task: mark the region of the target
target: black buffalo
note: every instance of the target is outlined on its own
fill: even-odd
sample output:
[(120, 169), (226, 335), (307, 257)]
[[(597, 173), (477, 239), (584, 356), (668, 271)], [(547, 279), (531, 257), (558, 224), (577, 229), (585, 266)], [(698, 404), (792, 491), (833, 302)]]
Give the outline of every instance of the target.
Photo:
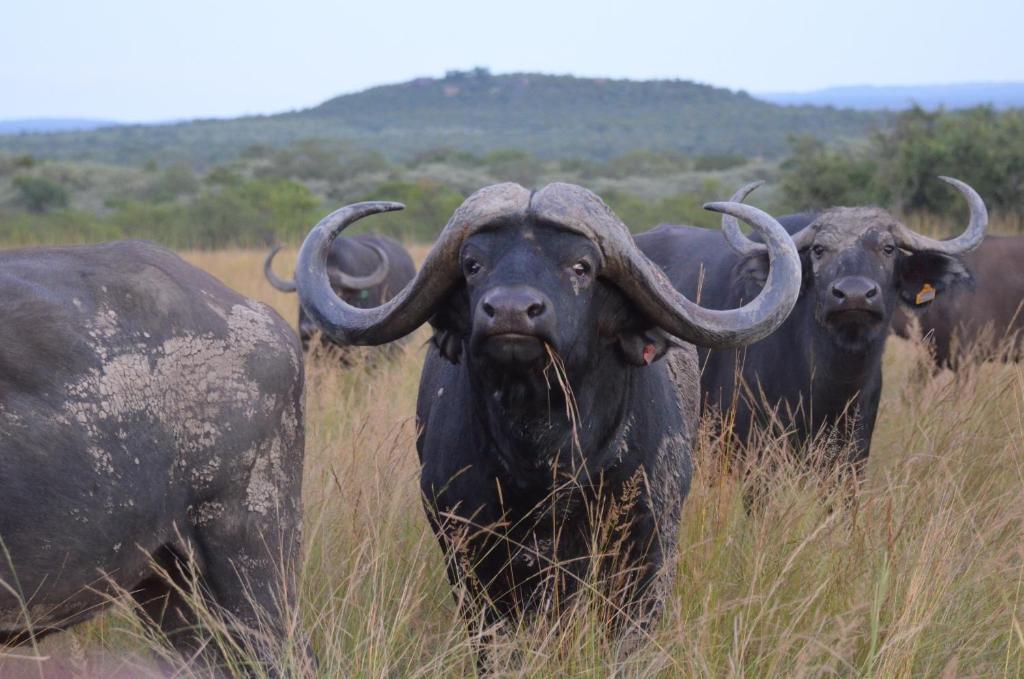
[(360, 203), (326, 217), (308, 236), (300, 252), (297, 281), (302, 306), (330, 338), (346, 343), (376, 345), (404, 336), (429, 320), (434, 331), (422, 371), (417, 410), (421, 486), (429, 520), (448, 558), (452, 585), (466, 587), (474, 604), (464, 610), (476, 622), (504, 621), (551, 605), (553, 593), (570, 596), (588, 573), (598, 573), (602, 590), (639, 625), (650, 620), (670, 578), (681, 506), (691, 480), (691, 452), (698, 415), (698, 373), (693, 343), (717, 347), (741, 344), (765, 336), (780, 323), (795, 300), (799, 285), (799, 261), (788, 235), (766, 214), (743, 205), (717, 204), (710, 207), (736, 213), (765, 231), (776, 260), (762, 294), (741, 310), (710, 313), (679, 294), (636, 247), (627, 229), (594, 193), (573, 185), (555, 183), (533, 193), (513, 183), (478, 190), (454, 214), (415, 279), (390, 302), (376, 309), (356, 309), (335, 295), (325, 269), (334, 237), (349, 224), (365, 216), (403, 207), (395, 203)]
[(192, 612), (177, 588), (190, 589), (189, 567), (195, 568), (205, 593), (241, 625), (265, 628), (283, 622), (281, 604), (292, 604), (301, 515), (300, 487), (304, 445), (302, 355), (293, 331), (272, 309), (245, 298), (163, 248), (148, 243), (122, 242), (92, 246), (19, 250), (0, 253), (0, 631), (0, 645), (18, 643), (68, 627), (94, 615), (115, 591), (130, 590), (150, 623), (161, 627), (179, 649), (191, 654), (203, 644)]
[[(870, 207), (836, 207), (817, 214), (794, 215), (779, 219), (791, 233), (802, 258), (803, 281), (800, 297), (791, 315), (773, 335), (740, 350), (701, 350), (703, 406), (730, 416), (733, 431), (743, 443), (749, 440), (753, 424), (782, 423), (800, 446), (819, 434), (829, 436), (830, 448), (859, 468), (868, 455), (882, 386), (881, 362), (891, 315), (896, 305), (927, 301), (927, 282), (938, 295), (970, 277), (961, 256), (981, 243), (988, 219), (983, 202), (968, 185), (946, 178), (967, 199), (972, 217), (964, 234), (950, 241), (937, 241), (915, 233), (882, 208)], [(694, 227), (663, 225), (636, 238), (641, 249), (666, 272), (676, 288), (713, 309), (732, 309), (759, 293), (769, 264), (764, 245), (744, 237), (735, 220), (724, 216), (722, 233)], [(760, 182), (743, 187), (732, 199), (742, 201)]]
[(913, 311), (900, 309), (893, 317), (893, 328), (898, 335), (907, 338), (911, 336), (911, 318), (917, 317), (922, 335), (934, 349), (934, 358), (938, 367), (958, 368), (965, 352), (972, 352), (979, 358), (1000, 358), (1020, 361), (1024, 340), (1024, 270), (1020, 265), (1024, 258), (1024, 237), (986, 236), (980, 247), (963, 257), (974, 278), (970, 285), (960, 286), (948, 294), (938, 296), (933, 303)]
[[(412, 258), (402, 245), (393, 239), (383, 236), (371, 234), (361, 234), (351, 237), (342, 237), (335, 241), (328, 259), (327, 269), (333, 288), (347, 303), (360, 308), (370, 308), (378, 306), (389, 300), (415, 276), (416, 271)], [(294, 281), (284, 280), (275, 275), (272, 269), (273, 259), (283, 246), (274, 246), (264, 259), (264, 272), (267, 279), (274, 288), (282, 292), (292, 293), (297, 290)], [(308, 351), (311, 339), (319, 331), (300, 306), (298, 322), (299, 334), (304, 350)], [(321, 344), (326, 347), (342, 347), (321, 334)], [(342, 350), (342, 357), (348, 355)]]

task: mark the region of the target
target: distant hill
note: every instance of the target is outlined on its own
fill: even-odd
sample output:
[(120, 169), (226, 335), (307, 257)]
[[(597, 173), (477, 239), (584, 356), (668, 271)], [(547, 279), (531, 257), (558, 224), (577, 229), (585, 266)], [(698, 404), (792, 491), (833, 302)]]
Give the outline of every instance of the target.
[(627, 81), (529, 74), (493, 75), (481, 68), (471, 72), (452, 72), (442, 79), (425, 78), (340, 96), (311, 109), (274, 115), (151, 126), (131, 125), (85, 132), (0, 136), (0, 149), (48, 157), (139, 164), (155, 158), (160, 163), (182, 161), (201, 166), (232, 159), (252, 145), (281, 146), (303, 139), (341, 140), (362, 149), (379, 151), (389, 157), (401, 159), (429, 149), (445, 147), (479, 153), (502, 149), (520, 149), (546, 158), (577, 157), (603, 160), (633, 150), (673, 151), (688, 154), (737, 154), (775, 158), (788, 150), (787, 138), (793, 133), (808, 133), (831, 140), (856, 139), (885, 120), (879, 113), (775, 105), (740, 93), (686, 81)]
[(1024, 83), (966, 83), (960, 84), (929, 86), (858, 86), (836, 87), (807, 92), (763, 93), (754, 95), (760, 99), (780, 105), (802, 105), (825, 106), (863, 110), (901, 110), (909, 108), (915, 104), (927, 109), (947, 108), (954, 109), (968, 108), (981, 105), (991, 105), (997, 108), (1024, 108)]
[(107, 120), (66, 118), (34, 118), (28, 119), (0, 120), (0, 135), (27, 133), (43, 133), (92, 130), (120, 125), (120, 123)]

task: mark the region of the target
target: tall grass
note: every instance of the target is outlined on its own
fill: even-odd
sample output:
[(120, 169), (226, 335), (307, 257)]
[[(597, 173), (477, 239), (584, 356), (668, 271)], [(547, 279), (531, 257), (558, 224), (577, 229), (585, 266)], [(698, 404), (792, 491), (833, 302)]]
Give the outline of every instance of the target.
[[(853, 491), (793, 460), (782, 440), (766, 440), (767, 463), (746, 475), (727, 470), (716, 428), (704, 422), (695, 455), (695, 480), (683, 513), (675, 580), (662, 619), (639, 650), (626, 657), (607, 636), (601, 616), (585, 605), (555, 626), (539, 623), (501, 636), (492, 661), (497, 676), (647, 677), (834, 676), (1024, 676), (1024, 374), (1019, 366), (989, 363), (935, 373), (923, 346), (892, 338), (885, 357), (886, 386), (864, 483)], [(341, 371), (327, 356), (313, 357), (308, 366), (305, 548), (297, 626), (317, 650), (320, 677), (461, 677), (475, 672), (475, 640), (468, 638), (444, 574), (444, 562), (421, 508), (413, 415), (425, 334), (420, 332), (393, 361)], [(0, 676), (202, 676), (135, 621), (130, 606), (122, 603), (99, 619), (42, 642), (38, 651), (25, 647), (0, 651)], [(239, 291), (272, 304), (293, 323), (297, 302), (263, 282), (259, 252), (229, 251), (186, 255)], [(280, 660), (284, 672), (310, 673), (294, 646)], [(743, 497), (755, 481), (772, 489), (749, 512)], [(215, 615), (203, 616), (216, 638), (228, 644)], [(247, 648), (227, 649), (239, 667), (246, 662)], [(282, 256), (279, 272), (292, 263)], [(165, 664), (153, 662), (154, 648)]]

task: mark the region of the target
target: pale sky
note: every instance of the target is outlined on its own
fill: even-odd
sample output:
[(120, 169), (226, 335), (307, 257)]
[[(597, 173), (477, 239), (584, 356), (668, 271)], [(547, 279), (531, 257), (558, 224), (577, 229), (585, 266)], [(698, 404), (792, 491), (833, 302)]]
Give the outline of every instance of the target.
[(836, 85), (939, 84), (974, 81), (1023, 81), (1024, 73), (1024, 0), (922, 1), (743, 0), (736, 2), (702, 2), (513, 0), (504, 3), (444, 0), (343, 2), (232, 0), (5, 0), (0, 7), (0, 119), (31, 117), (90, 117), (132, 122), (276, 112), (311, 106), (336, 95), (379, 85), (483, 66), (496, 73), (524, 71), (638, 79), (679, 78), (753, 92), (807, 90)]

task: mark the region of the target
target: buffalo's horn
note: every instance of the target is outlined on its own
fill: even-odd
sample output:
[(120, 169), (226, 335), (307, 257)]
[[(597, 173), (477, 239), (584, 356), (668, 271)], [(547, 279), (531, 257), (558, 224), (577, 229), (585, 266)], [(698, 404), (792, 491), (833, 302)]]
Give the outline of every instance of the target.
[(530, 193), (516, 184), (507, 183), (484, 188), (471, 195), (455, 212), (431, 249), (416, 276), (396, 295), (378, 307), (364, 309), (350, 306), (333, 291), (327, 273), (327, 258), (333, 241), (342, 230), (359, 219), (370, 215), (404, 208), (403, 204), (391, 202), (369, 202), (350, 205), (331, 213), (313, 228), (301, 247), (296, 273), (296, 282), (302, 306), (328, 337), (340, 344), (375, 345), (387, 343), (410, 333), (429, 319), (437, 305), (461, 278), (460, 250), (463, 239), (476, 227), (526, 215)]
[(587, 237), (599, 247), (603, 257), (602, 275), (611, 281), (658, 326), (681, 339), (708, 346), (725, 347), (755, 341), (771, 333), (787, 317), (800, 291), (800, 261), (786, 230), (771, 217), (753, 207), (732, 203), (712, 203), (706, 208), (735, 215), (753, 225), (767, 242), (771, 268), (765, 286), (756, 298), (740, 309), (721, 311), (704, 309), (674, 289), (661, 271), (636, 246), (627, 228), (593, 192), (569, 184), (552, 184), (533, 194), (517, 184), (500, 184), (477, 191), (458, 208), (432, 248), (416, 277), (396, 296), (379, 307), (364, 310), (350, 306), (335, 294), (326, 275), (326, 260), (333, 239), (348, 225), (367, 215), (403, 208), (400, 204), (380, 202), (354, 204), (334, 212), (315, 226), (302, 245), (295, 279), (303, 308), (333, 341), (348, 344), (382, 344), (408, 334), (431, 317), (436, 306), (461, 278), (459, 252), (464, 239), (482, 226), (519, 223), (528, 218), (559, 225)]
[(340, 270), (330, 270), (329, 275), (332, 283), (336, 289), (361, 290), (377, 286), (384, 282), (388, 275), (390, 266), (389, 258), (384, 250), (375, 244), (371, 243), (364, 244), (376, 253), (380, 261), (375, 270), (366, 276), (357, 276), (348, 274)]
[[(728, 244), (737, 254), (744, 256), (756, 254), (766, 251), (765, 245), (750, 239), (742, 232), (738, 220), (727, 213), (723, 213), (721, 226), (723, 235)], [(742, 203), (750, 193), (765, 183), (762, 179), (745, 185), (739, 189), (730, 197), (729, 202)]]
[(296, 285), (294, 281), (288, 281), (280, 278), (272, 271), (272, 263), (275, 256), (283, 247), (282, 245), (275, 245), (266, 256), (263, 267), (265, 276), (270, 284), (276, 289), (282, 292), (291, 293), (296, 291)]
[[(736, 218), (729, 214), (723, 213), (721, 228), (728, 245), (738, 254), (742, 256), (747, 256), (765, 253), (767, 249), (764, 243), (750, 239), (743, 233)], [(814, 239), (814, 230), (807, 226), (791, 236), (798, 250), (809, 246)], [(740, 188), (730, 198), (728, 202), (741, 203), (756, 189), (764, 184), (763, 180), (750, 183)]]
[(988, 214), (983, 200), (973, 188), (966, 183), (955, 178), (940, 176), (941, 180), (951, 185), (960, 192), (967, 202), (970, 210), (970, 217), (968, 225), (962, 234), (950, 240), (936, 240), (913, 231), (901, 223), (897, 223), (893, 234), (899, 246), (908, 250), (934, 252), (949, 255), (959, 255), (964, 254), (978, 247), (984, 239), (988, 221)]
[(639, 250), (627, 228), (597, 195), (578, 186), (555, 183), (534, 194), (530, 211), (544, 221), (562, 224), (594, 241), (604, 255), (603, 276), (612, 282), (652, 321), (667, 332), (683, 340), (709, 347), (730, 347), (752, 342), (771, 334), (785, 319), (798, 299), (801, 277), (801, 265), (797, 251), (785, 229), (771, 216), (751, 206), (728, 202), (706, 204), (705, 209), (734, 215), (752, 225), (767, 243), (770, 266), (768, 279), (758, 296), (739, 309), (713, 310), (703, 308), (672, 287), (662, 271)]

